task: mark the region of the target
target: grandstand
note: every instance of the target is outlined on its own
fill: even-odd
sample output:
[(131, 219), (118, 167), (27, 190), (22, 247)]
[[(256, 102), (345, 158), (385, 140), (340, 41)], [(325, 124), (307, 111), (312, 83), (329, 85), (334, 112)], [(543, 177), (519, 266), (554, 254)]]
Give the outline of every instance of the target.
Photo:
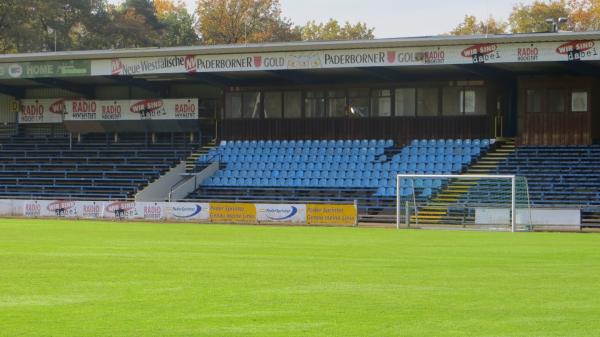
[[(0, 179), (0, 198), (11, 199), (298, 203), (326, 203), (357, 204), (360, 221), (391, 222), (395, 219), (397, 173), (445, 174), (477, 173), (514, 174), (526, 179), (532, 208), (580, 210), (584, 225), (600, 224), (599, 146), (600, 134), (599, 88), (600, 58), (595, 48), (600, 39), (598, 32), (488, 36), (407, 38), (366, 41), (325, 42), (48, 53), (0, 56)], [(482, 202), (494, 193), (489, 185), (450, 184), (440, 179), (417, 179), (414, 188), (403, 185), (399, 195), (423, 201), (419, 214), (435, 223), (451, 222), (450, 209), (434, 209), (430, 206), (441, 200)], [(521, 58), (522, 50), (535, 50), (536, 57)], [(173, 190), (186, 192), (171, 201)]]
[(115, 138), (110, 138), (108, 134), (89, 134), (75, 140), (65, 137), (46, 137), (14, 136), (2, 140), (0, 144), (0, 197), (17, 198), (71, 199), (76, 200), (88, 199), (97, 200), (131, 200), (138, 191), (185, 158), (196, 148), (198, 144), (189, 142), (184, 135), (164, 135), (158, 137), (152, 142), (143, 134), (128, 134)]
[[(461, 172), (491, 145), (489, 140), (415, 140), (407, 147), (396, 147), (393, 140), (297, 140), (222, 141), (220, 145), (198, 159), (198, 166), (203, 167), (209, 162), (218, 161), (222, 167), (214, 176), (203, 182), (202, 186), (187, 198), (196, 201), (219, 200), (274, 202), (297, 201), (314, 201), (357, 202), (361, 216), (365, 219), (374, 218), (380, 220), (393, 219), (395, 210), (396, 177), (399, 173), (448, 174)], [(442, 187), (441, 180), (417, 180), (418, 198), (430, 198)], [(412, 193), (406, 187), (401, 194)]]

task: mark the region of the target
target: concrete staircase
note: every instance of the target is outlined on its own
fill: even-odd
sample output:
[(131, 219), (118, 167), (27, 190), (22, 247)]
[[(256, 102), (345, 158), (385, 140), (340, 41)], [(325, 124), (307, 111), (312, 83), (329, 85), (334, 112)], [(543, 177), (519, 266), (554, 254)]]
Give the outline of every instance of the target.
[[(478, 182), (474, 181), (460, 180), (451, 182), (447, 185), (424, 206), (418, 210), (418, 213), (410, 216), (410, 225), (432, 225), (463, 224), (474, 221), (472, 214), (464, 214), (464, 212), (450, 210), (448, 205), (457, 201), (473, 187)], [(497, 139), (491, 149), (483, 155), (475, 162), (469, 166), (463, 174), (487, 174), (491, 172), (515, 150), (515, 140), (510, 138)]]
[(215, 140), (212, 140), (202, 146), (192, 153), (185, 159), (186, 163), (186, 172), (189, 173), (194, 172), (198, 158), (203, 155), (209, 152), (209, 150), (210, 150), (216, 146), (216, 144)]

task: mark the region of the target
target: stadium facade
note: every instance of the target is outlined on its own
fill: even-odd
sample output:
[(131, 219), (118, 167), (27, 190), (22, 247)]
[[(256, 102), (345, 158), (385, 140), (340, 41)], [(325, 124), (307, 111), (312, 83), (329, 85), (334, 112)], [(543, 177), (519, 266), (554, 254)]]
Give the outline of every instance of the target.
[[(80, 142), (88, 135), (114, 141), (132, 134), (141, 135), (146, 144), (166, 136), (174, 145), (181, 138), (184, 151), (188, 145), (204, 145), (203, 139), (265, 141), (390, 139), (398, 149), (416, 139), (469, 139), (487, 140), (514, 140), (517, 146), (570, 146), (589, 147), (600, 138), (600, 81), (600, 32), (575, 33), (562, 32), (534, 34), (384, 39), (361, 41), (310, 42), (66, 52), (0, 55), (0, 117), (3, 138), (65, 136), (69, 143)], [(388, 186), (362, 180), (357, 187), (384, 188), (383, 196)], [(263, 186), (258, 176), (243, 181), (251, 187)], [(282, 179), (280, 183), (292, 188), (295, 182)], [(336, 186), (325, 181), (314, 186)], [(465, 167), (452, 171), (465, 172)], [(468, 157), (463, 164), (472, 164)]]
[[(97, 100), (125, 100), (147, 98), (198, 98), (199, 122), (168, 123), (138, 122), (124, 124), (145, 130), (174, 131), (201, 129), (222, 139), (391, 138), (403, 142), (415, 138), (491, 138), (497, 136), (517, 137), (520, 144), (553, 145), (590, 144), (600, 135), (594, 93), (598, 89), (599, 33), (546, 33), (517, 35), (389, 39), (366, 41), (279, 43), (272, 44), (69, 52), (7, 55), (0, 56), (0, 91), (5, 94), (2, 98), (1, 118), (4, 123), (19, 123), (15, 100), (70, 98)], [(46, 116), (41, 122), (63, 124), (67, 130), (75, 133), (93, 130), (125, 130), (114, 116), (94, 116), (83, 106), (79, 115), (66, 114), (63, 120)], [(23, 118), (20, 123), (40, 122)]]

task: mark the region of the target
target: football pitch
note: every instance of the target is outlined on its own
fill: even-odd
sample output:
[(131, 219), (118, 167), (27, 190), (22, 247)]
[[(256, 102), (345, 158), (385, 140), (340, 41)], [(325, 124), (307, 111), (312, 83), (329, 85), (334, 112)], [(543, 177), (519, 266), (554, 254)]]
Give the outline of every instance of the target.
[(131, 223), (79, 221), (0, 219), (0, 336), (179, 336), (551, 336), (598, 336), (600, 326), (600, 234), (591, 234), (401, 230), (365, 228), (333, 228)]

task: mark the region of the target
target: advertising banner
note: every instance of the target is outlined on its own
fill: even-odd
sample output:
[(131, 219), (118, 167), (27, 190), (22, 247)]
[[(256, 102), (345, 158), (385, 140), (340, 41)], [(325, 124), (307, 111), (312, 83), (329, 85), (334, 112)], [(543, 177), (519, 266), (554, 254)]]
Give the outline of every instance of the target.
[(234, 203), (154, 202), (116, 201), (77, 201), (55, 200), (0, 200), (0, 216), (51, 217), (97, 219), (141, 220), (156, 221), (169, 220), (203, 222), (253, 224), (267, 223), (351, 226), (355, 225), (357, 221), (357, 210), (355, 205), (323, 204), (268, 204)]
[(143, 213), (139, 212), (139, 207), (136, 207), (136, 202), (130, 201), (114, 201), (112, 202), (105, 202), (104, 205), (103, 217), (110, 219), (143, 219)]
[(105, 202), (99, 201), (75, 201), (75, 205), (77, 217), (87, 219), (99, 219), (104, 217)]
[(357, 222), (357, 210), (355, 205), (325, 204), (307, 204), (307, 224), (312, 225), (326, 225), (349, 226), (354, 226)]
[(53, 200), (28, 200), (23, 203), (23, 211), (22, 215), (26, 217), (76, 217), (75, 201)]
[(33, 62), (9, 63), (0, 63), (0, 79), (35, 78), (44, 78), (51, 77), (55, 78), (60, 77), (66, 77), (89, 76), (91, 73), (91, 60), (72, 60), (70, 61), (55, 61)]
[(286, 69), (286, 59), (284, 53), (266, 53), (264, 54), (232, 54), (210, 55), (195, 55), (156, 57), (133, 58), (120, 58), (100, 60), (94, 60), (92, 63), (92, 75), (129, 76), (143, 74), (185, 73), (208, 72), (254, 71), (263, 70), (271, 70)]
[(291, 205), (281, 204), (256, 204), (256, 219), (258, 223), (306, 223), (306, 205), (296, 204)]
[(199, 55), (135, 58), (127, 58), (96, 60), (92, 61), (92, 75), (117, 75), (159, 74), (217, 72), (334, 68), (394, 66), (489, 63), (505, 63), (563, 61), (600, 60), (597, 49), (600, 41), (594, 40), (523, 43), (503, 43), (485, 42), (476, 44), (424, 46), (389, 48), (375, 48), (328, 50), (300, 52), (283, 52), (245, 54)]
[(41, 123), (62, 123), (63, 119), (63, 114), (65, 110), (65, 101), (61, 97), (56, 99), (29, 99), (21, 100), (18, 116), (18, 122), (22, 124)]
[(189, 203), (177, 202), (175, 203), (166, 203), (165, 208), (166, 218), (170, 220), (187, 221), (210, 221), (210, 207), (208, 203)]
[(112, 121), (135, 120), (185, 120), (198, 118), (198, 99), (141, 99), (139, 100), (68, 100), (64, 102), (65, 111), (64, 118), (65, 121)]
[(254, 204), (234, 203), (210, 203), (210, 221), (216, 223), (256, 223), (256, 208)]

